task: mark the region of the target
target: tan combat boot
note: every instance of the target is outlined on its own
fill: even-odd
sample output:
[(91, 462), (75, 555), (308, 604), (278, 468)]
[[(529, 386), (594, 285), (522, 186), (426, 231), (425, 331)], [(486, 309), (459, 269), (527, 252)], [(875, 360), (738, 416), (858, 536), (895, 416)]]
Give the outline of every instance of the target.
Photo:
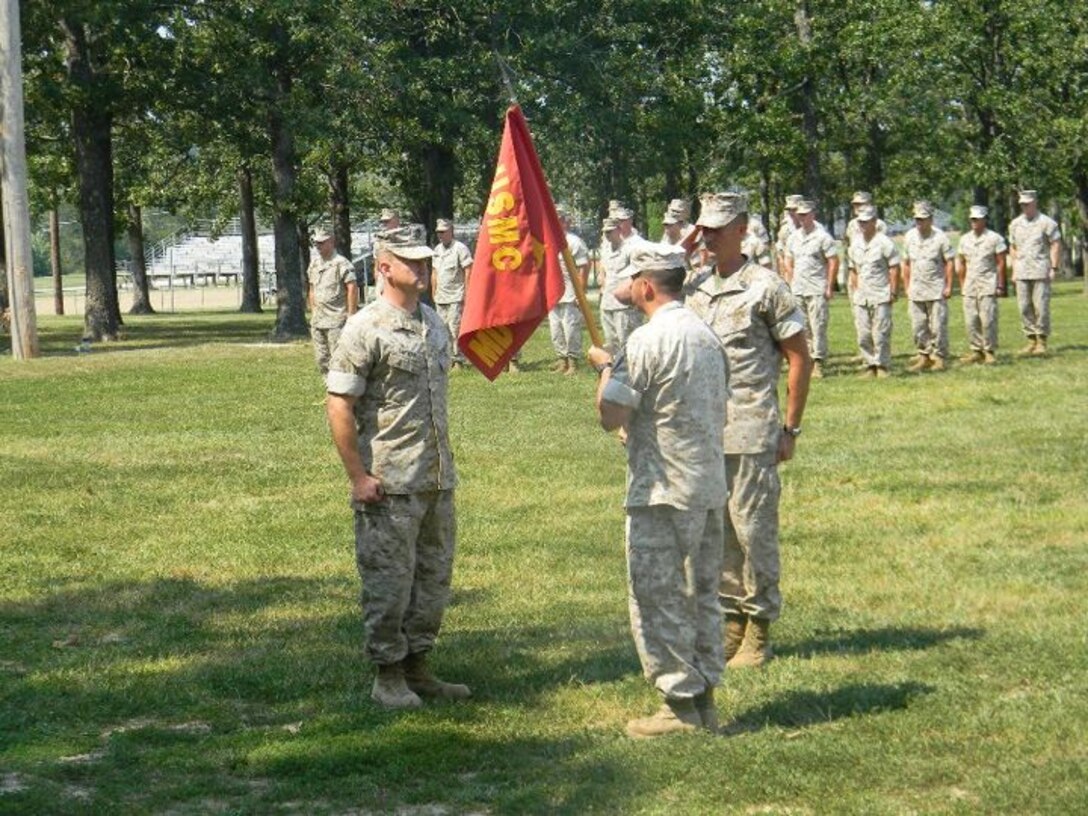
[(769, 639), (769, 631), (770, 621), (754, 617), (749, 617), (744, 640), (741, 647), (736, 654), (727, 664), (728, 668), (756, 668), (761, 667), (773, 657)]
[(930, 370), (935, 371), (941, 371), (945, 370), (946, 366), (944, 358), (939, 355), (932, 355), (930, 363)]
[(578, 365), (576, 359), (570, 356), (567, 360), (567, 367), (565, 371), (565, 375), (572, 376), (576, 374), (578, 369)]
[(984, 364), (988, 365), (992, 365), (996, 363), (996, 357), (993, 351), (989, 350), (985, 350), (983, 353), (983, 360)]
[(695, 707), (702, 721), (702, 727), (716, 734), (719, 730), (718, 715), (714, 700), (714, 692), (713, 688), (709, 688), (705, 691), (694, 698)]
[(877, 366), (866, 366), (863, 370), (859, 372), (858, 377), (864, 379), (871, 379), (876, 378), (877, 374)]
[(1035, 355), (1044, 355), (1048, 353), (1047, 337), (1043, 335), (1039, 335), (1036, 339), (1035, 351), (1031, 352)]
[(960, 358), (960, 362), (966, 364), (978, 364), (983, 362), (984, 358), (983, 352), (978, 350), (971, 350)]
[(391, 709), (413, 709), (422, 707), (422, 700), (406, 684), (402, 665), (398, 664), (379, 666), (372, 690), (371, 695), (372, 700), (382, 706)]
[(726, 662), (732, 659), (740, 648), (743, 641), (747, 624), (747, 616), (743, 614), (726, 613), (725, 617), (724, 632), (724, 658)]
[(511, 359), (506, 366), (506, 370), (508, 373), (515, 374), (521, 373), (521, 369), (516, 359)]
[(876, 369), (875, 376), (880, 379), (882, 379), (890, 377), (890, 373), (887, 368), (878, 366)]
[(824, 376), (823, 365), (821, 360), (815, 360), (813, 366), (811, 377), (814, 379), (822, 379)]
[(1020, 356), (1026, 356), (1036, 352), (1037, 344), (1037, 337), (1034, 335), (1028, 335), (1028, 342), (1016, 353)]
[(557, 373), (565, 373), (567, 369), (567, 358), (563, 357), (558, 359), (550, 368), (550, 371)]
[(417, 696), (451, 700), (459, 700), (468, 699), (471, 695), (470, 689), (465, 685), (445, 682), (435, 677), (428, 669), (426, 663), (426, 653), (409, 654), (403, 662), (404, 677), (408, 688)]
[(697, 729), (705, 728), (703, 721), (693, 699), (683, 699), (681, 700), (667, 700), (655, 714), (649, 717), (629, 721), (626, 729), (629, 736), (633, 738), (653, 738), (675, 733), (693, 732)]
[(918, 354), (911, 362), (907, 369), (908, 372), (917, 373), (923, 371), (931, 367), (932, 363), (931, 359), (926, 354)]

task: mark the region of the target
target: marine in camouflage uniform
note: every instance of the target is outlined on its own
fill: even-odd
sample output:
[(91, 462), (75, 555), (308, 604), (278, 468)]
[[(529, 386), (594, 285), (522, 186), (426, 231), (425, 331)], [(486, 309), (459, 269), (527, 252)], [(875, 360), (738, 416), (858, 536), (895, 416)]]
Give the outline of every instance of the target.
[[(795, 231), (800, 228), (800, 221), (796, 213), (797, 205), (805, 198), (801, 194), (790, 194), (785, 197), (785, 205), (780, 217), (775, 244), (775, 258), (777, 271), (781, 274), (785, 268), (786, 262), (785, 254), (787, 242)], [(750, 260), (755, 260), (749, 255)]]
[(323, 377), (327, 373), (332, 352), (336, 346), (342, 328), (349, 316), (355, 312), (358, 302), (358, 292), (354, 267), (351, 262), (336, 251), (333, 237), (326, 231), (320, 230), (313, 235), (313, 243), (319, 252), (311, 261), (307, 270), (308, 298), (311, 311), (311, 335), (314, 347), (315, 364)]
[[(584, 321), (577, 300), (574, 285), (562, 253), (560, 253), (559, 262), (564, 281), (564, 291), (556, 305), (549, 314), (549, 329), (554, 352), (558, 359), (552, 370), (573, 376), (577, 369), (577, 362), (582, 352), (582, 332)], [(589, 255), (588, 248), (583, 240), (570, 230), (571, 224), (569, 214), (564, 207), (556, 207), (560, 222), (565, 232), (566, 241), (584, 292), (588, 281)]]
[(722, 441), (728, 392), (725, 352), (712, 331), (680, 302), (686, 269), (683, 252), (642, 246), (631, 255), (635, 278), (617, 294), (634, 302), (650, 319), (632, 333), (610, 374), (607, 367), (610, 356), (605, 349), (593, 348), (591, 358), (602, 370), (597, 403), (605, 429), (625, 427), (628, 463), (626, 544), (629, 579), (629, 608), (632, 630), (644, 673), (665, 699), (658, 714), (629, 722), (628, 734), (639, 738), (698, 728), (717, 729), (717, 715), (712, 696), (724, 667), (717, 588), (722, 560), (723, 508), (727, 493)]
[(897, 295), (900, 260), (899, 249), (887, 235), (878, 231), (875, 206), (865, 205), (858, 212), (859, 231), (853, 238), (850, 245), (850, 284), (858, 344), (864, 366), (862, 377), (888, 377), (891, 358), (892, 307)]
[[(849, 269), (850, 246), (853, 241), (860, 233), (860, 225), (857, 215), (861, 208), (867, 206), (873, 206), (873, 197), (871, 193), (866, 191), (856, 191), (853, 195), (851, 201), (852, 216), (846, 226), (843, 237), (843, 251), (844, 261), (839, 268), (844, 276)], [(883, 234), (887, 233), (887, 225), (882, 219), (876, 218), (876, 232)], [(849, 279), (847, 274), (846, 279), (840, 279), (840, 285), (844, 285), (849, 289)]]
[(960, 362), (992, 364), (996, 362), (995, 354), (998, 338), (998, 321), (997, 298), (1005, 295), (1007, 246), (1003, 237), (985, 226), (989, 210), (984, 206), (971, 206), (969, 214), (971, 229), (961, 236), (957, 250), (957, 262), (967, 331), (970, 349)]
[(432, 251), (408, 228), (382, 232), (377, 271), (386, 279), (381, 295), (349, 320), (334, 354), (327, 379), (329, 425), (352, 486), (357, 567), (363, 583), (362, 599), (367, 655), (379, 668), (371, 698), (389, 708), (419, 707), (421, 695), (459, 699), (470, 695), (466, 686), (438, 681), (426, 669), (426, 658), (435, 642), (449, 598), (456, 533), (453, 496), (457, 480), (448, 434), (447, 383), (449, 364), (449, 334), (434, 310), (417, 302), (427, 285), (426, 261)]
[(625, 276), (625, 271), (630, 263), (631, 248), (620, 235), (619, 222), (614, 217), (608, 217), (603, 220), (602, 229), (604, 239), (601, 243), (600, 252), (604, 278), (601, 289), (600, 312), (606, 348), (615, 355), (623, 348), (630, 333), (642, 323), (642, 315), (635, 309), (622, 303), (613, 294)]
[(915, 225), (905, 234), (903, 253), (903, 273), (917, 355), (910, 367), (910, 371), (939, 370), (944, 369), (949, 349), (947, 300), (951, 296), (954, 255), (947, 234), (933, 226), (933, 208), (926, 200), (914, 203), (913, 214)]
[(1017, 198), (1023, 212), (1009, 224), (1010, 260), (1012, 264), (1018, 304), (1023, 330), (1028, 340), (1027, 345), (1020, 350), (1020, 354), (1045, 354), (1047, 350), (1047, 339), (1050, 334), (1050, 306), (1051, 286), (1060, 262), (1061, 238), (1059, 226), (1052, 218), (1038, 211), (1038, 198), (1035, 190), (1022, 190)]
[[(778, 531), (780, 490), (777, 463), (792, 458), (808, 394), (812, 365), (804, 335), (804, 319), (787, 284), (777, 274), (748, 260), (740, 250), (746, 228), (747, 202), (743, 195), (719, 193), (704, 196), (699, 221), (707, 246), (714, 254), (717, 263), (696, 280), (687, 297), (687, 305), (709, 325), (727, 350), (730, 392), (724, 438), (729, 494), (726, 511), (724, 564), (720, 584), (720, 601), (726, 616), (725, 649), (729, 667), (761, 666), (771, 656), (769, 628), (781, 613)], [(783, 354), (788, 364), (785, 417), (779, 408), (777, 386)]]
[(816, 224), (814, 203), (809, 200), (803, 200), (797, 204), (796, 212), (801, 222), (800, 228), (791, 235), (786, 244), (784, 277), (790, 285), (791, 290), (805, 317), (805, 327), (809, 350), (814, 362), (813, 377), (823, 377), (822, 365), (829, 355), (828, 342), (829, 302), (833, 296), (834, 284), (839, 263), (835, 241), (826, 230)]
[(437, 219), (436, 232), (440, 240), (433, 250), (432, 267), (432, 294), (436, 311), (450, 335), (450, 352), (454, 367), (460, 368), (465, 362), (457, 344), (468, 280), (473, 262), (472, 256), (467, 246), (453, 237), (454, 224), (449, 219)]

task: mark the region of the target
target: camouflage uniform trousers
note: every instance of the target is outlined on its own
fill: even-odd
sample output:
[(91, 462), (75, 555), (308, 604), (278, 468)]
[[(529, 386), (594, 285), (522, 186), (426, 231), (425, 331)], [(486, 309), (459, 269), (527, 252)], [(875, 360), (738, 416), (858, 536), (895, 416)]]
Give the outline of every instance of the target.
[(408, 654), (427, 652), (433, 647), (449, 599), (456, 534), (453, 490), (436, 490), (402, 495), (387, 495), (380, 503), (368, 504), (356, 503), (355, 522), (356, 561), (362, 584), (362, 604), (367, 657), (379, 666), (398, 663)]
[(582, 333), (583, 321), (579, 307), (575, 301), (567, 303), (557, 303), (549, 315), (549, 326), (552, 345), (557, 356), (561, 358), (577, 358), (581, 356), (582, 344)]
[(890, 367), (892, 326), (892, 303), (884, 303), (873, 305), (857, 305), (853, 306), (857, 335), (857, 340), (863, 361), (868, 366), (878, 366), (886, 369)]
[(730, 496), (726, 505), (724, 558), (719, 592), (722, 609), (727, 614), (747, 615), (773, 621), (779, 617), (782, 603), (779, 588), (780, 570), (778, 532), (781, 488), (775, 461), (777, 455), (773, 452), (756, 454), (726, 454), (727, 480)]
[(323, 328), (311, 327), (311, 335), (314, 347), (315, 364), (323, 377), (328, 373), (331, 356), (342, 330), (342, 325), (334, 328)]
[(1039, 336), (1047, 337), (1050, 333), (1050, 312), (1051, 282), (1045, 278), (1037, 280), (1017, 280), (1015, 283), (1019, 310), (1021, 317), (1023, 331), (1028, 337)]
[(975, 296), (971, 295), (963, 295), (964, 314), (970, 348), (975, 351), (993, 351), (997, 348), (998, 318), (996, 296), (992, 295)]
[(817, 361), (827, 360), (828, 355), (828, 338), (829, 310), (828, 301), (821, 295), (817, 296), (807, 295), (795, 295), (795, 299), (800, 307), (805, 319), (805, 327), (806, 339), (812, 358)]
[(721, 608), (716, 596), (722, 561), (723, 514), (721, 510), (682, 510), (665, 505), (628, 508), (626, 534), (630, 620), (634, 640), (646, 678), (669, 699), (692, 698), (717, 685), (725, 668), (721, 626)]
[(602, 310), (601, 315), (606, 347), (613, 355), (623, 351), (628, 336), (643, 323), (643, 317), (637, 309), (629, 308), (618, 310)]
[(914, 341), (919, 354), (931, 357), (938, 356), (945, 359), (948, 355), (949, 341), (947, 300), (941, 299), (928, 301), (910, 301), (909, 308)]
[(439, 317), (448, 330), (451, 339), (450, 348), (450, 356), (451, 362), (465, 362), (457, 343), (463, 314), (463, 301), (444, 304), (436, 304), (435, 308)]

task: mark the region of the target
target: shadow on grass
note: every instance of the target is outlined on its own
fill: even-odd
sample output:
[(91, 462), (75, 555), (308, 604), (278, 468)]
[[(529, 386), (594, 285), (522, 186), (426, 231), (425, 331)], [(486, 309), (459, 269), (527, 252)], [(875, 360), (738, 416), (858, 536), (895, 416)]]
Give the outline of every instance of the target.
[(848, 718), (905, 709), (918, 697), (934, 692), (936, 688), (922, 683), (907, 682), (894, 684), (852, 684), (827, 692), (807, 691), (788, 692), (774, 701), (744, 713), (723, 727), (723, 734), (730, 735), (754, 732), (773, 727), (798, 728), (822, 724)]
[[(286, 799), (321, 804), (348, 800), (384, 809), (404, 802), (439, 803), (458, 812), (487, 803), (510, 812), (547, 812), (556, 807), (578, 812), (639, 788), (622, 764), (598, 758), (587, 734), (544, 734), (516, 724), (541, 696), (558, 686), (610, 680), (637, 672), (637, 659), (618, 625), (579, 620), (575, 626), (451, 632), (440, 640), (433, 663), (438, 671), (474, 687), (477, 699), (466, 705), (438, 704), (413, 712), (387, 712), (369, 702), (371, 671), (363, 657), (357, 581), (349, 577), (307, 578), (287, 576), (210, 586), (187, 577), (79, 584), (44, 591), (32, 600), (0, 603), (0, 629), (8, 643), (0, 665), (0, 758), (8, 768), (33, 770), (36, 779), (94, 789), (93, 808), (108, 809), (122, 803), (138, 811), (161, 809), (200, 792), (258, 813)], [(486, 601), (486, 593), (459, 593), (458, 603)], [(27, 793), (31, 813), (48, 786)], [(144, 790), (138, 780), (155, 777), (155, 791)], [(597, 785), (608, 779), (608, 795)]]
[(979, 640), (985, 633), (983, 629), (968, 627), (937, 628), (905, 627), (882, 627), (884, 628), (838, 631), (807, 639), (792, 645), (775, 646), (775, 653), (781, 656), (809, 657), (819, 654), (862, 654), (878, 651), (897, 651), (926, 649), (947, 641), (957, 639)]
[[(275, 320), (275, 311), (254, 315), (228, 312), (194, 313), (166, 313), (147, 316), (127, 316), (121, 330), (123, 339), (115, 342), (92, 344), (91, 354), (113, 353), (145, 349), (182, 348), (214, 343), (258, 343), (267, 342)], [(39, 341), (43, 354), (47, 356), (76, 355), (74, 347), (79, 344), (82, 332), (82, 323), (43, 326), (39, 330)]]

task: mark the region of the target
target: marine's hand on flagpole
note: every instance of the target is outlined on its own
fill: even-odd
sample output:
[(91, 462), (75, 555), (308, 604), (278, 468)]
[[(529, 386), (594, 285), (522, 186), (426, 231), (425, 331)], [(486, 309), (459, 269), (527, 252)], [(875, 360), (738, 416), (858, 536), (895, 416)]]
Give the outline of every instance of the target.
[(605, 349), (596, 345), (592, 345), (587, 354), (588, 361), (594, 366), (601, 366), (611, 361), (612, 357), (610, 353)]

